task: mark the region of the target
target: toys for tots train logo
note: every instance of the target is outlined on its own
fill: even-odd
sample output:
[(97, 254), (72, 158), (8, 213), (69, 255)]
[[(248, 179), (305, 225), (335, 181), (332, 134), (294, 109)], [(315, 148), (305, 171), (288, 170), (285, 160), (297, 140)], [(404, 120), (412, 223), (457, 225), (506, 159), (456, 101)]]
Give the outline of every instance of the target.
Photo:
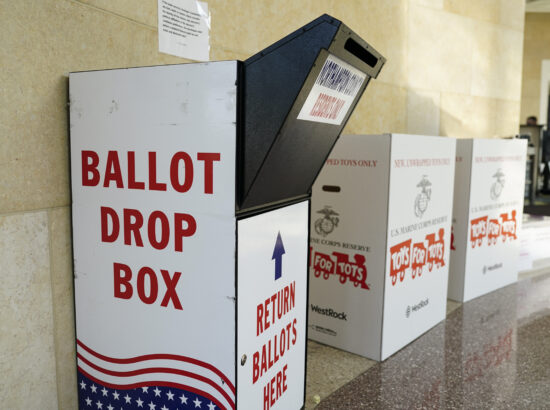
[(497, 200), (500, 196), (503, 190), (505, 181), (505, 175), (502, 171), (501, 169), (498, 169), (496, 173), (492, 177), (496, 179), (495, 180), (491, 186), (490, 191), (490, 198), (493, 200)]
[(423, 175), (422, 179), (416, 186), (422, 190), (417, 194), (415, 199), (414, 206), (414, 212), (415, 216), (421, 218), (427, 209), (431, 196), (432, 191), (431, 189), (432, 183), (428, 180), (426, 175)]
[(348, 281), (354, 285), (354, 287), (359, 287), (366, 290), (371, 289), (366, 282), (367, 277), (366, 258), (364, 255), (358, 254), (353, 255), (353, 259), (349, 257), (352, 255), (340, 252), (332, 252), (332, 254), (327, 254), (314, 250), (310, 247), (310, 261), (309, 265), (313, 268), (313, 273), (316, 278), (321, 277), (327, 281), (332, 275), (337, 275), (341, 284), (345, 284)]
[(445, 266), (444, 257), (445, 244), (444, 241), (444, 229), (440, 228), (437, 234), (433, 233), (426, 235), (425, 240), (412, 244), (412, 238), (395, 245), (390, 248), (390, 274), (392, 286), (396, 285), (398, 278), (401, 283), (405, 278), (406, 272), (410, 271), (412, 279), (422, 276), (426, 264), (430, 273), (434, 267), (439, 268)]
[(501, 238), (502, 242), (511, 241), (517, 239), (517, 231), (516, 210), (512, 210), (511, 213), (503, 213), (494, 218), (489, 218), (489, 216), (485, 216), (477, 218), (471, 220), (470, 225), (470, 242), (472, 248), (480, 247), (484, 244), (484, 239), (487, 238), (487, 246), (496, 245), (499, 237)]
[(317, 211), (317, 213), (323, 215), (315, 221), (314, 226), (316, 233), (325, 237), (331, 233), (338, 226), (339, 220), (339, 214), (332, 209), (331, 206), (326, 206), (322, 209)]

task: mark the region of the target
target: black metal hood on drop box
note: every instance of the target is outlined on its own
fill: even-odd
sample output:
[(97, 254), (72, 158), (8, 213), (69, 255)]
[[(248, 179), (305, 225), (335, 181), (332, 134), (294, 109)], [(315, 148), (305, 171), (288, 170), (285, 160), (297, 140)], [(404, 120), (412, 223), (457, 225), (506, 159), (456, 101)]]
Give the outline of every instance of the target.
[(241, 214), (276, 206), (308, 197), (314, 181), (371, 78), (376, 78), (386, 60), (381, 54), (340, 21), (325, 14), (241, 63), (239, 77), (239, 106), (237, 158), (237, 213)]

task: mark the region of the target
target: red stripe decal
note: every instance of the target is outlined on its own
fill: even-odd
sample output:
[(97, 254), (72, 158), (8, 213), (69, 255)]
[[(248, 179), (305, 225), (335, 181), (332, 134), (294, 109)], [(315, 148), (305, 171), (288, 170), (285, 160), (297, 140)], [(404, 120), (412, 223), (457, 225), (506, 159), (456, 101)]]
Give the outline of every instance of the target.
[(195, 379), (203, 382), (211, 386), (221, 393), (224, 397), (231, 405), (234, 409), (234, 402), (224, 389), (211, 380), (205, 377), (188, 371), (177, 369), (157, 367), (147, 368), (123, 372), (105, 369), (92, 363), (77, 353), (77, 357), (89, 366), (94, 369), (105, 374), (118, 377), (126, 377), (146, 374), (151, 373), (158, 373), (175, 374)]
[(77, 344), (92, 355), (107, 362), (118, 364), (129, 364), (149, 360), (161, 359), (174, 360), (190, 363), (199, 366), (203, 367), (217, 374), (229, 387), (234, 394), (235, 392), (235, 388), (233, 384), (219, 369), (208, 363), (192, 358), (178, 355), (168, 354), (156, 354), (144, 355), (131, 358), (121, 359), (113, 358), (99, 354), (85, 345), (79, 340), (77, 338)]

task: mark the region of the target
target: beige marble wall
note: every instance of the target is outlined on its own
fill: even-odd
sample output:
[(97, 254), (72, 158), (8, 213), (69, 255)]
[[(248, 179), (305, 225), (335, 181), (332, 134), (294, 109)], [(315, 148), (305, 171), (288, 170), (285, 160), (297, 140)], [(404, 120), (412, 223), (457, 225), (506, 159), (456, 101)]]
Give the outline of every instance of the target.
[[(75, 375), (69, 175), (68, 169), (67, 74), (71, 71), (186, 62), (182, 59), (157, 53), (157, 0), (0, 0), (0, 139), (0, 270), (5, 284), (0, 290), (0, 395), (2, 408), (75, 409), (77, 397)], [(328, 13), (342, 20), (385, 55), (388, 61), (378, 79), (371, 84), (344, 132), (355, 133), (402, 132), (484, 137), (513, 134), (517, 129), (520, 101), (521, 58), (523, 39), (523, 0), (300, 0), (209, 0), (212, 16), (211, 59), (243, 59), (323, 13)]]
[(521, 122), (525, 123), (527, 117), (532, 115), (539, 116), (540, 108), (541, 68), (542, 60), (550, 59), (550, 13), (526, 13), (525, 18), (524, 52), (523, 55), (523, 72), (521, 102)]
[(57, 409), (55, 348), (52, 336), (54, 327), (53, 318), (50, 273), (50, 259), (48, 229), (48, 216), (46, 211), (34, 212), (0, 216), (0, 262), (2, 278), (2, 285), (0, 289), (0, 357), (0, 389), (1, 407), (7, 409)]
[(487, 0), (481, 1), (459, 0), (409, 0), (408, 75), (407, 131), (413, 133), (439, 134), (456, 137), (498, 137), (515, 135), (518, 131), (521, 84), (524, 0)]

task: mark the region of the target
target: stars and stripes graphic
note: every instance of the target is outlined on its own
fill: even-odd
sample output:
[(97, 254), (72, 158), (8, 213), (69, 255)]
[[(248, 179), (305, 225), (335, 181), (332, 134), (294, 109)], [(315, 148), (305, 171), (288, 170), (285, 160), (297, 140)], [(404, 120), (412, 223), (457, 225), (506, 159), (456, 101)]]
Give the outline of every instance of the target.
[(106, 356), (94, 351), (77, 339), (77, 354), (80, 409), (108, 410), (133, 409), (159, 410), (196, 409), (212, 410), (217, 409), (235, 409), (235, 386), (218, 368), (199, 360), (184, 356), (169, 354), (153, 354), (127, 358), (115, 358)]
[(220, 408), (210, 400), (201, 395), (177, 389), (160, 386), (146, 386), (125, 390), (108, 388), (100, 384), (93, 381), (79, 373), (78, 379), (79, 399), (79, 409), (108, 410), (120, 410), (133, 409), (156, 410), (174, 410), (195, 409), (214, 410)]

